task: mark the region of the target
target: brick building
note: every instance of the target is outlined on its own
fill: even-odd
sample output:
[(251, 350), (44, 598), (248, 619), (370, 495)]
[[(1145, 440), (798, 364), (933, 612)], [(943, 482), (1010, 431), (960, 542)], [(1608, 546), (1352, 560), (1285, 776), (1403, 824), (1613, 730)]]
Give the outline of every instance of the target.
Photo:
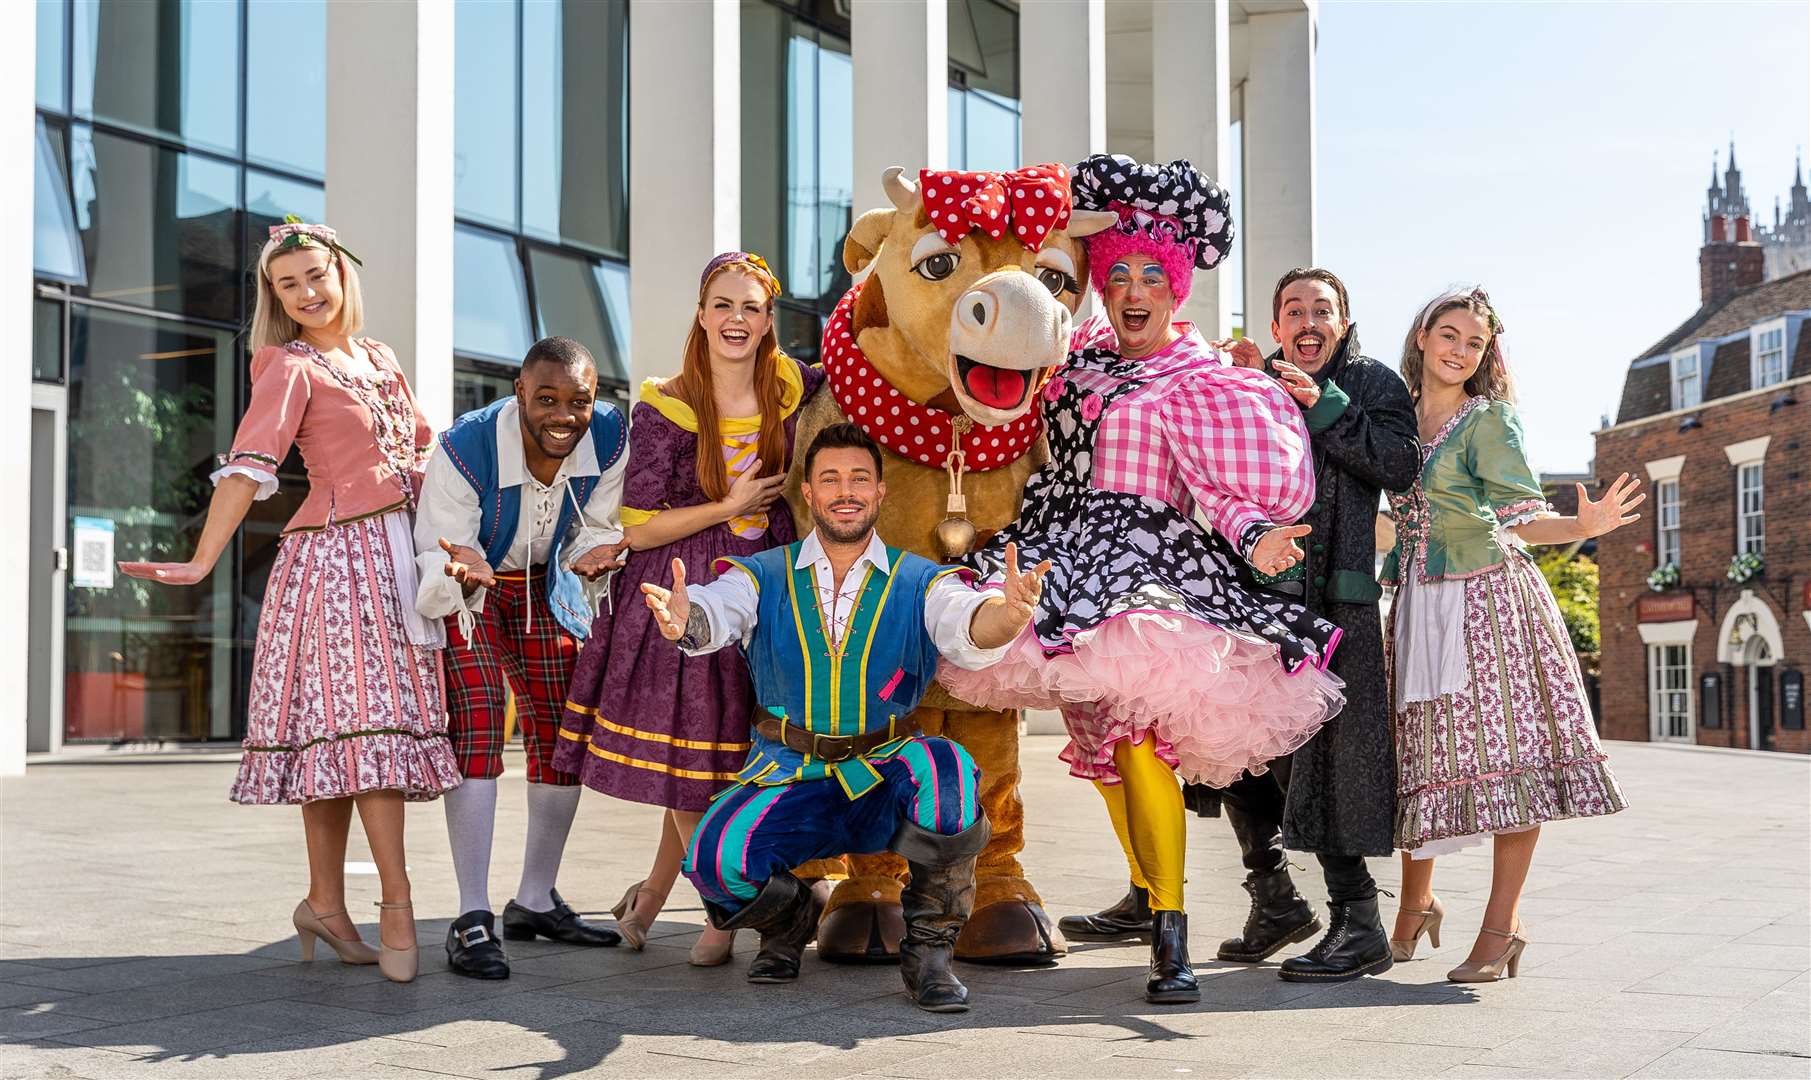
[[(1811, 751), (1805, 725), (1804, 670), (1811, 667), (1811, 332), (1811, 269), (1770, 279), (1747, 216), (1727, 217), (1714, 197), (1700, 258), (1701, 308), (1630, 364), (1615, 424), (1596, 432), (1595, 476), (1603, 483), (1625, 471), (1642, 478), (1650, 494), (1640, 523), (1598, 539), (1602, 652), (1602, 733), (1607, 738), (1659, 740), (1801, 752)], [(1761, 573), (1738, 585), (1727, 578), (1731, 560), (1738, 552), (1754, 552), (1765, 560)], [(1667, 563), (1678, 567), (1679, 584), (1660, 592), (1649, 587), (1648, 576)], [(1741, 191), (1732, 163), (1730, 188)]]

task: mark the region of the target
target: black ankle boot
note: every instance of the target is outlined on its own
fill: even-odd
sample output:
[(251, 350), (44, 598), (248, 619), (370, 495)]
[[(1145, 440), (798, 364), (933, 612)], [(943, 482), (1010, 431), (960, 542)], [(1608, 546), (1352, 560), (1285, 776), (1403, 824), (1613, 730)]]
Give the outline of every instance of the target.
[(894, 835), (892, 849), (907, 859), (910, 876), (900, 899), (906, 929), (900, 947), (901, 974), (909, 995), (919, 1008), (933, 1012), (967, 1012), (969, 992), (952, 970), (955, 941), (972, 912), (975, 893), (975, 863), (992, 832), (985, 816), (961, 834), (942, 835), (905, 821)]
[(1113, 905), (1094, 914), (1064, 916), (1059, 921), (1059, 928), (1066, 937), (1089, 941), (1118, 941), (1136, 938), (1148, 938), (1152, 930), (1152, 914), (1149, 904), (1148, 889), (1130, 883), (1127, 894)]
[(781, 873), (769, 878), (755, 898), (733, 915), (707, 900), (706, 907), (711, 923), (720, 930), (754, 929), (760, 933), (760, 947), (747, 972), (748, 981), (759, 983), (778, 983), (794, 981), (798, 978), (803, 950), (814, 936), (823, 905), (818, 895), (802, 881), (790, 873)]
[(1147, 1002), (1163, 1004), (1198, 1002), (1200, 997), (1197, 980), (1191, 968), (1188, 953), (1187, 915), (1180, 911), (1167, 910), (1154, 913), (1151, 958), (1145, 994)]
[(1280, 979), (1295, 982), (1334, 982), (1350, 980), (1368, 974), (1380, 974), (1394, 965), (1387, 934), (1380, 920), (1377, 896), (1362, 900), (1329, 903), (1331, 917), (1328, 932), (1308, 953), (1283, 961), (1279, 971)]
[(1296, 891), (1286, 865), (1282, 868), (1271, 872), (1248, 874), (1243, 886), (1251, 895), (1250, 911), (1241, 936), (1224, 940), (1216, 955), (1222, 962), (1257, 963), (1267, 958), (1286, 945), (1305, 940), (1321, 930), (1321, 925), (1310, 904)]

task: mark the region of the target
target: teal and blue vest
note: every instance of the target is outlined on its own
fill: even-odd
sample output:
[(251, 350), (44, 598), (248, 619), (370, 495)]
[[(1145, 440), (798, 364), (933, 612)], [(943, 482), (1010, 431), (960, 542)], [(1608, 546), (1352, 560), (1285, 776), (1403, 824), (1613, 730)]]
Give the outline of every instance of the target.
[[(504, 398), (460, 417), (439, 439), (442, 450), (479, 496), (480, 510), (478, 540), (490, 565), (499, 567), (515, 540), (520, 516), (521, 486), (499, 484), (496, 429), (499, 412), (514, 398)], [(548, 560), (548, 601), (553, 615), (563, 629), (582, 641), (588, 634), (593, 617), (580, 578), (562, 565), (561, 551), (576, 514), (572, 501), (562, 495), (560, 514)], [(612, 404), (598, 403), (594, 409), (589, 430), (600, 472), (607, 472), (627, 449), (627, 429), (622, 415)], [(588, 476), (571, 478), (572, 491), (581, 506), (587, 501), (600, 478)]]
[(933, 583), (943, 575), (964, 572), (888, 547), (889, 574), (861, 563), (863, 577), (840, 648), (832, 647), (811, 566), (796, 568), (801, 542), (744, 557), (717, 559), (718, 574), (736, 565), (753, 577), (759, 594), (757, 623), (745, 650), (759, 706), (789, 724), (823, 735), (856, 735), (900, 729), (900, 737), (874, 749), (867, 758), (827, 763), (754, 733), (754, 746), (738, 781), (774, 785), (835, 776), (852, 800), (880, 784), (881, 776), (869, 761), (887, 759), (917, 732), (904, 725), (935, 678), (940, 655), (924, 626), (926, 596)]

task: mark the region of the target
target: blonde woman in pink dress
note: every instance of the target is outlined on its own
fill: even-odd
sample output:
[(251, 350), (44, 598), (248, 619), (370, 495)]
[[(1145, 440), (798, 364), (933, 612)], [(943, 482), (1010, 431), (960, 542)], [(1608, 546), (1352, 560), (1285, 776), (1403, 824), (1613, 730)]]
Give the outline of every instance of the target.
[[(447, 737), (438, 627), (414, 612), (416, 586), (410, 521), (432, 435), (389, 348), (357, 334), (364, 318), (355, 261), (328, 227), (291, 220), (273, 228), (258, 260), (250, 406), (213, 480), (216, 489), (193, 557), (182, 563), (121, 563), (127, 575), (173, 585), (194, 585), (208, 576), (253, 502), (276, 492), (278, 468), (292, 446), (300, 448), (309, 476), (309, 495), (286, 528), (268, 583), (257, 634), (243, 759), (229, 797), (240, 804), (300, 804), (307, 843), (310, 889), (292, 914), (305, 961), (322, 940), (347, 964), (376, 964), (389, 979), (406, 983), (417, 973), (417, 954), (404, 847), (404, 802), (435, 798), (461, 780)], [(344, 863), (353, 809), (357, 809), (381, 880), (379, 949), (370, 948), (346, 912)]]

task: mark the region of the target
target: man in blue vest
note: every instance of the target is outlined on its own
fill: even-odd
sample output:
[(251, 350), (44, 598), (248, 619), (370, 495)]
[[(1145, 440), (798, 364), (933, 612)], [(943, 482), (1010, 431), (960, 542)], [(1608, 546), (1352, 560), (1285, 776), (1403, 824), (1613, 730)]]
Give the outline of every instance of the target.
[(589, 351), (572, 339), (555, 337), (536, 342), (523, 361), (513, 395), (462, 417), (445, 433), (426, 471), (414, 533), (420, 582), (417, 608), (424, 617), (446, 617), (448, 732), (465, 779), (444, 801), (462, 913), (449, 930), (445, 948), (454, 973), (484, 979), (508, 978), (509, 962), (497, 936), (487, 887), (508, 700), (512, 696), (527, 755), (528, 824), (521, 882), (503, 914), (503, 936), (514, 941), (547, 938), (578, 945), (616, 945), (615, 931), (586, 924), (560, 896), (554, 884), (580, 795), (579, 777), (551, 768), (561, 710), (582, 639), (589, 633), (599, 581), (621, 565), (620, 503), (626, 459), (626, 422), (614, 406), (595, 404), (597, 371)]
[(967, 990), (950, 969), (955, 940), (973, 908), (975, 861), (991, 832), (977, 800), (979, 771), (965, 749), (945, 739), (919, 736), (907, 723), (943, 658), (971, 670), (995, 663), (1029, 622), (1049, 563), (1022, 574), (1010, 546), (1005, 586), (977, 592), (958, 570), (882, 544), (873, 531), (885, 491), (878, 448), (858, 427), (845, 423), (823, 429), (805, 453), (803, 494), (817, 526), (803, 541), (745, 558), (718, 560), (719, 580), (687, 588), (683, 564), (674, 559), (674, 587), (641, 586), (663, 635), (694, 656), (737, 643), (746, 653), (761, 711), (750, 756), (735, 785), (717, 798), (693, 835), (684, 870), (703, 896), (711, 922), (721, 929), (751, 928), (761, 933), (761, 947), (747, 974), (754, 983), (796, 980), (802, 951), (815, 932), (822, 901), (789, 868), (837, 854), (894, 851), (906, 858), (911, 875), (901, 900), (907, 928), (899, 953), (906, 989), (919, 1007), (941, 1013), (967, 1010)]

